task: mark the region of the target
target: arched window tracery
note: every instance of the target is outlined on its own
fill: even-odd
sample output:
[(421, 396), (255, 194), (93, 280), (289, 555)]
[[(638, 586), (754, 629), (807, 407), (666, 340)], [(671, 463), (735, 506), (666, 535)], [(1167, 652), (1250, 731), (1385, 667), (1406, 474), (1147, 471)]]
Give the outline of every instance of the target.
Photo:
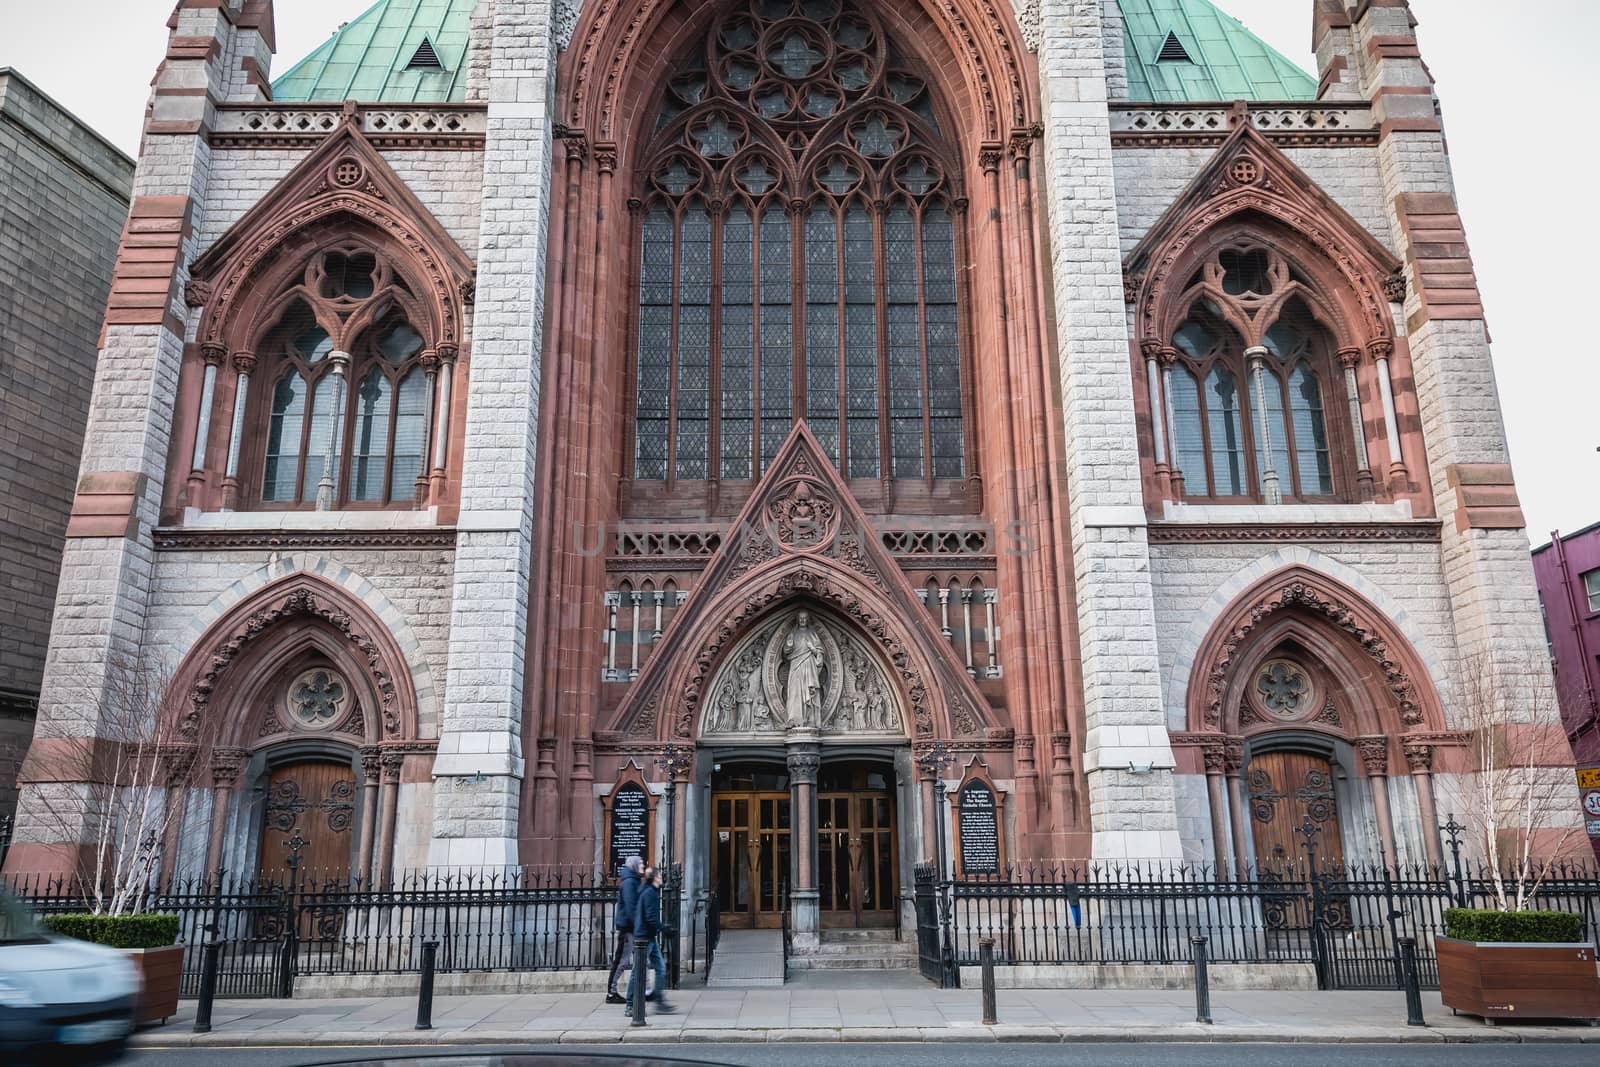
[(418, 328), (426, 322), (406, 281), (383, 256), (359, 244), (342, 244), (318, 251), (262, 317), (269, 323), (255, 349), (267, 387), (257, 399), (256, 496), (262, 506), (410, 506), (427, 478), (427, 449), (432, 401), (433, 353)]
[(1328, 324), (1315, 290), (1279, 252), (1249, 240), (1219, 247), (1194, 274), (1179, 303), (1187, 309), (1172, 332), (1167, 352), (1172, 464), (1187, 497), (1268, 502), (1325, 500), (1354, 495), (1355, 470), (1365, 464), (1338, 423), (1341, 379)]
[(753, 478), (770, 460), (801, 416), (848, 478), (955, 479), (966, 473), (956, 262), (957, 165), (943, 141), (929, 87), (894, 48), (876, 19), (842, 0), (755, 0), (722, 16), (666, 85), (641, 173), (637, 217), (639, 280), (635, 350), (634, 478), (661, 481)]

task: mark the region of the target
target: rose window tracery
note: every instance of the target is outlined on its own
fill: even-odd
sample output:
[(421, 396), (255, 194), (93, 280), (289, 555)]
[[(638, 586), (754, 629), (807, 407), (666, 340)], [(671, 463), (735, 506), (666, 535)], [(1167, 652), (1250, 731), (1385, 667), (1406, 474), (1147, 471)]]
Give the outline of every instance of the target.
[(1255, 696), (1262, 710), (1274, 718), (1282, 720), (1295, 720), (1307, 716), (1317, 707), (1315, 687), (1309, 675), (1301, 665), (1291, 660), (1276, 659), (1264, 664), (1257, 673), (1255, 684)]
[(876, 17), (844, 0), (759, 0), (724, 14), (666, 84), (641, 173), (639, 288), (636, 333), (634, 476), (644, 481), (755, 478), (802, 416), (848, 478), (954, 479), (966, 475), (956, 238), (959, 166), (943, 139), (927, 82), (893, 46)]
[(304, 727), (318, 729), (331, 726), (342, 718), (348, 705), (349, 687), (339, 673), (327, 668), (313, 668), (298, 675), (289, 685), (286, 695), (287, 710), (293, 722)]

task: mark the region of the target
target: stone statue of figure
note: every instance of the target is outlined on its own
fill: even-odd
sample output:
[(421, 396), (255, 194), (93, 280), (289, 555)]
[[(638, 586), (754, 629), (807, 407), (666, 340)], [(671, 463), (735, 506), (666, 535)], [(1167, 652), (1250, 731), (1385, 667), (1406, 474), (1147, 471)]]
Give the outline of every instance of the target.
[(822, 683), (821, 674), (825, 655), (823, 642), (819, 633), (812, 625), (809, 613), (803, 611), (798, 614), (795, 626), (791, 629), (784, 642), (783, 653), (788, 670), (785, 692), (785, 711), (788, 727), (803, 727), (818, 723), (822, 706)]

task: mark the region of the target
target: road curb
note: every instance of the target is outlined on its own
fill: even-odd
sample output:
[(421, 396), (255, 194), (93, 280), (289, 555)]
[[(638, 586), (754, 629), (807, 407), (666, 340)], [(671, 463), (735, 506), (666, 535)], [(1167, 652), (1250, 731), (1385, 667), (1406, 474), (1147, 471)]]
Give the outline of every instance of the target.
[(400, 1031), (372, 1034), (346, 1031), (317, 1033), (235, 1032), (219, 1029), (206, 1034), (178, 1033), (140, 1033), (129, 1039), (132, 1048), (151, 1050), (200, 1047), (377, 1047), (457, 1045), (482, 1046), (582, 1044), (796, 1043), (801, 1044), (868, 1043), (1057, 1043), (1098, 1044), (1157, 1043), (1168, 1044), (1253, 1043), (1296, 1044), (1600, 1044), (1600, 1031), (1567, 1033), (1545, 1030), (1522, 1032), (1504, 1027), (1476, 1031), (1422, 1027), (1363, 1028), (1355, 1032), (1341, 1030), (1184, 1025), (1161, 1027), (1032, 1027), (999, 1025), (991, 1026), (876, 1028), (868, 1027), (755, 1028), (662, 1027), (517, 1031), (493, 1029)]

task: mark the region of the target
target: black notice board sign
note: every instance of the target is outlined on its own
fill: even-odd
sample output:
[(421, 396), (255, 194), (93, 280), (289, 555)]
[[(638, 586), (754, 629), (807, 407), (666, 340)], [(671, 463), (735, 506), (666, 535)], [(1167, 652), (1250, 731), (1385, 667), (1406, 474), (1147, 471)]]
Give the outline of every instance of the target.
[(960, 862), (962, 874), (1000, 874), (1000, 866), (998, 813), (995, 795), (986, 783), (973, 781), (964, 787), (959, 794), (958, 812), (960, 831)]
[(646, 855), (648, 846), (649, 804), (645, 790), (636, 783), (628, 782), (619, 787), (612, 797), (610, 816), (610, 864), (613, 875), (619, 874), (630, 857)]

